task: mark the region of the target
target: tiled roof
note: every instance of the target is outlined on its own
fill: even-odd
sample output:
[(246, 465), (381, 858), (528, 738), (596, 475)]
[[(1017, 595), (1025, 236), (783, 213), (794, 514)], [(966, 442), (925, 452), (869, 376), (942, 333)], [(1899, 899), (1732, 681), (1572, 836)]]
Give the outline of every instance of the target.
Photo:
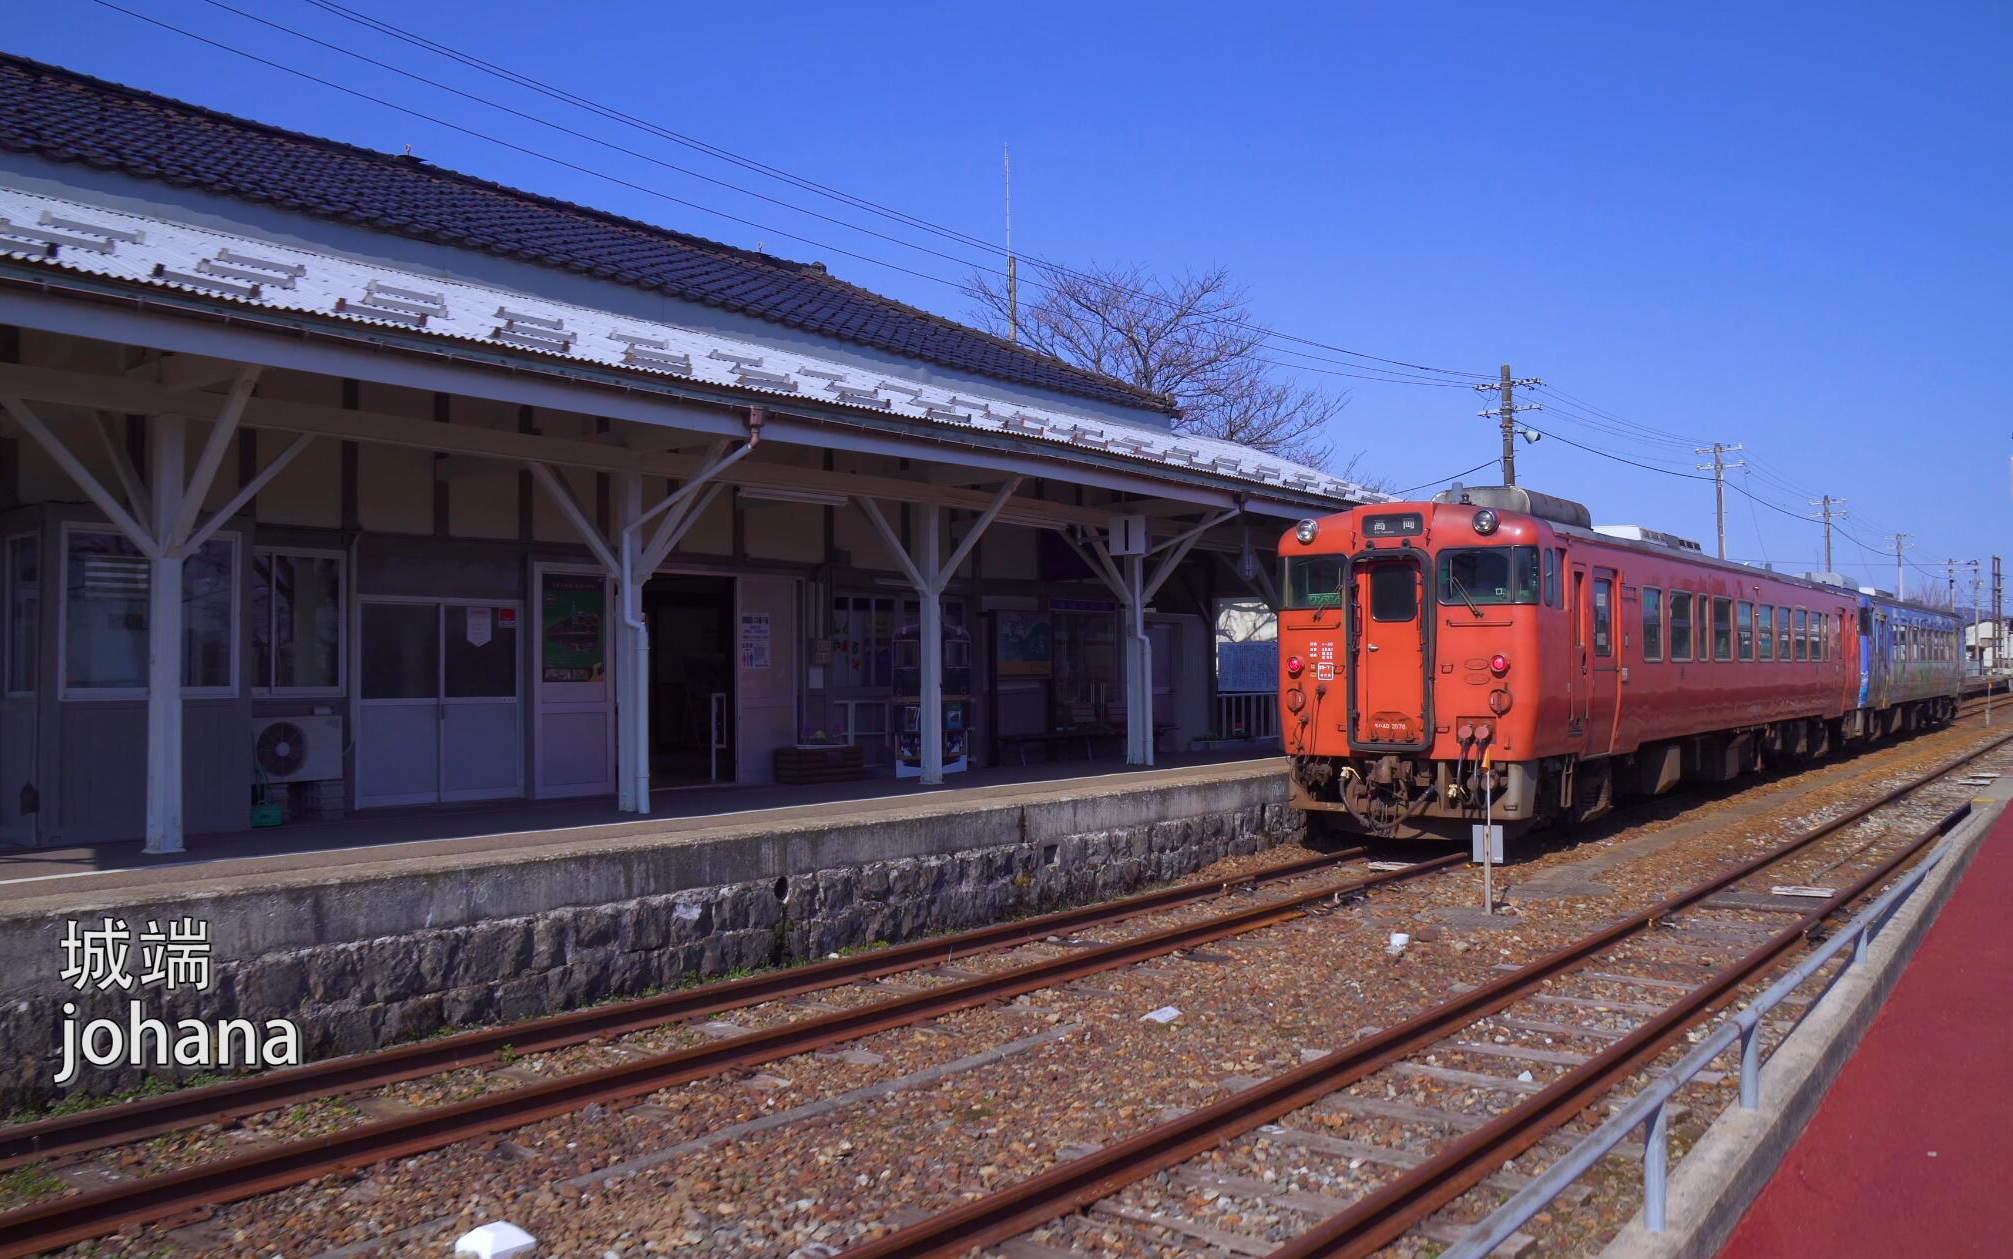
[(681, 381), (756, 397), (803, 402), (810, 413), (894, 418), (952, 442), (984, 436), (1041, 457), (1078, 462), (1124, 461), (1188, 481), (1226, 484), (1298, 504), (1376, 501), (1380, 496), (1320, 471), (1243, 446), (1094, 416), (1069, 401), (1029, 405), (982, 384), (926, 385), (834, 356), (758, 344), (748, 338), (535, 297), (468, 278), (446, 278), (166, 218), (12, 187), (0, 176), (0, 261), (49, 273), (67, 273), (138, 291), (172, 292), (179, 300), (309, 320), (335, 327), (359, 325), (453, 344), (538, 365), (673, 385)]
[(510, 257), (661, 292), (963, 371), (1133, 407), (1170, 411), (1170, 401), (834, 279), (819, 264), (793, 263), (435, 168), (424, 163), (255, 123), (0, 53), (0, 148), (116, 171), (425, 240)]

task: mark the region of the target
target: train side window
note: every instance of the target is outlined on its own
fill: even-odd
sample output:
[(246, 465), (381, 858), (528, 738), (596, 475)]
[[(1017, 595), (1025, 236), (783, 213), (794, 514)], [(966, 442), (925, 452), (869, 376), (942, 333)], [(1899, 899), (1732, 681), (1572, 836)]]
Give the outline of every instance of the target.
[(1773, 609), (1768, 605), (1758, 605), (1755, 612), (1755, 642), (1757, 650), (1757, 659), (1765, 662), (1774, 660)]
[(1669, 633), (1670, 659), (1674, 661), (1690, 661), (1692, 657), (1692, 618), (1693, 596), (1690, 592), (1674, 591), (1670, 595)]
[(1558, 552), (1553, 548), (1543, 548), (1542, 565), (1543, 601), (1545, 606), (1555, 608), (1559, 606), (1559, 597), (1560, 589)]
[(1712, 603), (1712, 653), (1714, 660), (1730, 662), (1733, 658), (1732, 613), (1732, 601), (1727, 598), (1713, 598)]
[(1777, 643), (1776, 660), (1788, 663), (1792, 658), (1792, 632), (1791, 611), (1788, 607), (1778, 606), (1776, 610), (1776, 639)]
[(1611, 578), (1596, 577), (1593, 584), (1593, 642), (1594, 654), (1598, 657), (1609, 657), (1613, 655), (1612, 634), (1613, 613), (1612, 600), (1613, 583)]
[(1808, 659), (1807, 615), (1805, 609), (1797, 608), (1794, 612), (1794, 626), (1792, 636), (1792, 646), (1795, 660), (1803, 661)]
[(1736, 657), (1742, 661), (1754, 661), (1753, 603), (1747, 601), (1739, 601), (1735, 607)]
[(1663, 657), (1663, 591), (1659, 588), (1645, 586), (1642, 591), (1642, 657), (1645, 662), (1661, 661)]

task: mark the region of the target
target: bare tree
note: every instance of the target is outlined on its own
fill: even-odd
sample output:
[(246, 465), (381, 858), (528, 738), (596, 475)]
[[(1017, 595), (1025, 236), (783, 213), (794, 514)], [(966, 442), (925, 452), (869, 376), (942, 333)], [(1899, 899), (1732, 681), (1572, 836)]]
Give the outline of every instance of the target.
[[(1180, 411), (1175, 430), (1231, 441), (1325, 469), (1335, 453), (1323, 430), (1349, 402), (1346, 396), (1298, 386), (1262, 357), (1263, 333), (1254, 330), (1244, 292), (1220, 269), (1164, 280), (1136, 267), (1064, 273), (1035, 268), (1037, 298), (1020, 309), (1019, 340), (1037, 351), (1171, 398)], [(1012, 325), (1004, 287), (987, 273), (973, 277), (979, 323), (998, 335), (1007, 336)], [(1339, 475), (1351, 478), (1361, 457), (1360, 451)]]
[(1913, 592), (1908, 596), (1917, 602), (1935, 608), (1956, 611), (1956, 602), (1949, 584), (1943, 579), (1925, 578), (1917, 580)]

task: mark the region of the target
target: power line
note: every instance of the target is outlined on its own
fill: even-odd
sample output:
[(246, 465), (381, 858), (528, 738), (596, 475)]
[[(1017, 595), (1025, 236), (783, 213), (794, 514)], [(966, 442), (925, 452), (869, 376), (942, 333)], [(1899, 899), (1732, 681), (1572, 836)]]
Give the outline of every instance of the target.
[(1463, 471), (1396, 492), (1400, 496), (1406, 496), (1430, 487), (1452, 481), (1489, 467), (1498, 461), (1492, 458)]
[[(98, 5), (244, 59), (469, 137), (482, 141), (690, 209), (819, 249), (951, 288), (969, 297), (982, 296), (969, 285), (812, 238), (709, 206), (535, 149), (452, 122), (438, 116), (335, 82), (221, 42), (157, 18), (124, 7), (110, 0), (92, 0)], [(1286, 363), (1254, 354), (1254, 360), (1269, 366), (1389, 384), (1413, 384), (1433, 386), (1462, 387), (1460, 382), (1417, 380), (1392, 374), (1371, 375), (1366, 372), (1388, 370), (1372, 367), (1359, 371), (1315, 367), (1306, 364)], [(1242, 327), (1261, 334), (1264, 329), (1218, 316), (1203, 316), (1211, 321)], [(312, 42), (322, 43), (308, 36), (300, 36)], [(549, 123), (562, 132), (568, 129)], [(1163, 302), (1167, 299), (1142, 295)], [(512, 113), (507, 107), (497, 106)]]
[[(807, 191), (961, 244), (1013, 260), (1012, 252), (998, 244), (879, 203), (841, 191), (616, 109), (326, 0), (306, 0), (323, 11), (537, 93)], [(218, 0), (205, 0), (213, 7), (460, 97), (717, 186), (881, 240), (1005, 278), (1006, 271), (801, 206), (565, 126), (319, 38)], [(1242, 320), (1204, 316), (1272, 340), (1291, 342), (1398, 369), (1474, 379), (1484, 374), (1417, 364), (1338, 346)], [(1040, 268), (1081, 282), (1095, 278), (1044, 259), (1032, 258)], [(1392, 370), (1387, 376), (1360, 377), (1390, 383), (1446, 383), (1409, 380)], [(1133, 298), (1170, 304), (1159, 295), (1117, 286)], [(1327, 362), (1337, 361), (1276, 345), (1274, 350)]]

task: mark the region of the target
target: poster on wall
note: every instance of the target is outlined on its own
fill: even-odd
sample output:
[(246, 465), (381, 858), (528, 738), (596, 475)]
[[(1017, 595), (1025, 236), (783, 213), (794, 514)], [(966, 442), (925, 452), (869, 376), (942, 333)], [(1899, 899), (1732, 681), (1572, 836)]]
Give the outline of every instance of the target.
[(998, 613), (998, 675), (1002, 677), (1050, 677), (1052, 669), (1052, 641), (1050, 624), (1047, 616), (1039, 613), (1003, 611)]
[(492, 609), (487, 607), (471, 607), (467, 609), (465, 620), (467, 643), (477, 647), (485, 646), (492, 640)]
[(541, 664), (543, 681), (550, 683), (591, 682), (602, 680), (605, 672), (605, 582), (599, 575), (550, 573), (542, 581), (542, 633)]
[(740, 620), (740, 666), (744, 669), (767, 669), (770, 664), (770, 615), (766, 613), (742, 613)]

